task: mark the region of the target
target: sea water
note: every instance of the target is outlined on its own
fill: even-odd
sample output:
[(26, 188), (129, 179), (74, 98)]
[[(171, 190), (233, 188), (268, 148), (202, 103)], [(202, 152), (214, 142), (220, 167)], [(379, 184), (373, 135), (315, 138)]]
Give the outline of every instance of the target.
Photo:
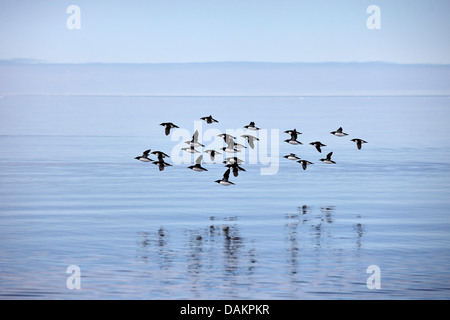
[[(449, 96), (443, 96), (139, 96), (49, 95), (5, 95), (0, 100), (0, 298), (5, 299), (384, 299), (450, 299), (450, 163)], [(223, 154), (213, 163), (205, 153), (202, 165), (209, 171), (195, 172), (186, 168), (195, 162), (198, 154), (186, 157), (178, 149), (185, 141), (183, 134), (201, 130), (200, 139), (206, 146), (221, 143), (206, 134), (241, 129), (252, 120), (261, 130), (250, 134), (261, 137), (254, 150), (248, 147), (237, 155), (245, 160), (238, 177), (230, 176), (235, 185), (223, 186), (214, 182), (224, 175)], [(172, 156), (165, 159), (171, 166), (160, 172), (158, 166), (133, 159), (147, 149), (160, 150)], [(293, 146), (284, 142), (290, 136), (283, 131), (295, 128), (303, 133), (297, 137), (304, 145)], [(282, 157), (290, 152), (314, 163), (304, 171), (299, 163)], [(180, 127), (166, 137), (161, 122), (173, 122)], [(220, 122), (212, 124), (201, 122), (200, 117), (211, 115)], [(341, 126), (348, 136), (336, 137), (329, 133)], [(318, 140), (325, 144), (320, 153), (308, 143)], [(324, 164), (320, 160), (330, 152), (336, 164)], [(360, 138), (368, 141), (358, 150), (352, 138)], [(70, 266), (77, 266), (79, 273), (73, 275)], [(192, 163), (173, 161), (178, 156)], [(272, 164), (273, 171), (262, 174)]]

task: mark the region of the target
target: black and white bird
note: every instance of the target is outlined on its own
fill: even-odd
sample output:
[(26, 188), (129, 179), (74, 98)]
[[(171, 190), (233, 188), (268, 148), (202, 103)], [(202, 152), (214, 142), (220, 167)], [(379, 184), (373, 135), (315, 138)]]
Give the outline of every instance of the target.
[(292, 130), (287, 130), (284, 132), (290, 135), (294, 134), (296, 135), (303, 134), (295, 129)]
[(236, 153), (241, 152), (241, 151), (235, 148), (234, 147), (234, 146), (228, 146), (226, 147), (220, 148), (224, 151), (228, 153)]
[(251, 121), (249, 125), (244, 126), (244, 128), (254, 131), (260, 130), (260, 128), (256, 127), (255, 122)]
[(223, 161), (223, 163), (228, 164), (233, 164), (235, 163), (240, 164), (244, 162), (243, 160), (236, 157), (229, 157), (224, 160), (226, 161)]
[(357, 147), (359, 151), (362, 147), (362, 144), (367, 143), (367, 141), (360, 139), (352, 139), (351, 141), (355, 142), (357, 146)]
[(304, 170), (306, 170), (308, 165), (314, 164), (312, 162), (305, 160), (298, 160), (300, 161), (296, 161), (302, 164), (303, 171)]
[(155, 161), (149, 158), (148, 159), (149, 152), (152, 150), (150, 149), (146, 150), (145, 150), (141, 156), (138, 156), (134, 158), (136, 159), (143, 162), (148, 162)]
[(196, 150), (194, 146), (189, 146), (191, 147), (181, 148), (182, 150), (187, 152), (190, 153), (200, 153), (200, 151)]
[(291, 137), (290, 139), (286, 139), (285, 142), (286, 142), (293, 145), (299, 145), (303, 144), (301, 142), (297, 140), (298, 134), (302, 134), (295, 129), (293, 130), (288, 130), (284, 132), (287, 133), (291, 135)]
[(171, 157), (169, 156), (165, 153), (161, 151), (154, 151), (150, 153), (153, 154), (157, 155), (159, 161), (160, 160), (161, 160), (166, 157), (169, 158)]
[(347, 136), (348, 134), (343, 132), (343, 131), (342, 127), (340, 127), (335, 131), (329, 132), (332, 134), (339, 137)]
[(220, 180), (216, 180), (215, 182), (225, 186), (234, 185), (234, 183), (230, 181), (229, 182), (229, 177), (231, 169), (229, 167), (225, 172), (222, 179)]
[(297, 154), (292, 153), (288, 155), (286, 155), (283, 157), (289, 160), (300, 160), (301, 158), (296, 155)]
[(195, 165), (189, 166), (188, 168), (194, 171), (200, 172), (201, 171), (208, 171), (208, 170), (202, 167), (201, 164), (203, 156), (204, 155), (200, 155), (196, 160), (196, 161)]
[(170, 134), (170, 130), (174, 128), (179, 128), (178, 126), (170, 122), (165, 122), (167, 123), (162, 123), (159, 125), (164, 126), (165, 126), (165, 135), (169, 135)]
[(317, 150), (317, 151), (321, 153), (322, 151), (321, 152), (321, 147), (327, 146), (319, 141), (314, 141), (316, 142), (311, 142), (310, 145), (313, 145)]
[(159, 161), (154, 161), (153, 164), (158, 165), (159, 169), (159, 171), (163, 171), (165, 167), (172, 166), (171, 164), (167, 163), (163, 160), (157, 160)]
[(200, 118), (201, 120), (205, 120), (208, 124), (210, 124), (214, 122), (218, 123), (218, 121), (211, 116), (213, 115), (208, 115), (210, 116)]
[(188, 144), (192, 147), (204, 147), (204, 145), (198, 142), (198, 134), (199, 136), (198, 130), (196, 130), (193, 135), (191, 141), (186, 141), (184, 142)]
[(240, 170), (241, 171), (247, 171), (244, 168), (240, 167), (238, 163), (236, 162), (232, 164), (228, 164), (225, 166), (231, 169), (232, 169), (233, 173), (234, 176), (237, 177)]
[(259, 141), (259, 138), (249, 135), (241, 135), (241, 137), (245, 138), (247, 141), (249, 145), (253, 150), (254, 148), (254, 140)]
[(215, 155), (220, 154), (221, 154), (221, 153), (215, 150), (205, 150), (204, 152), (209, 154), (210, 156), (211, 161), (214, 161), (215, 157)]
[(333, 153), (334, 152), (331, 152), (327, 154), (326, 158), (320, 159), (320, 161), (324, 162), (322, 163), (331, 164), (335, 164), (336, 162), (332, 160), (331, 161), (331, 157)]
[(222, 137), (225, 143), (229, 146), (234, 144), (234, 139), (236, 139), (236, 137), (230, 135), (225, 133), (223, 133), (216, 136), (221, 137)]

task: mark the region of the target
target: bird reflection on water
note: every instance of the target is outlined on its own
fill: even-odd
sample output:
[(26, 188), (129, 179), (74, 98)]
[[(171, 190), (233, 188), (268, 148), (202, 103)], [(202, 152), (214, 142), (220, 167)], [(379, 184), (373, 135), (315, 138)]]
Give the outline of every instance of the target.
[[(257, 285), (255, 278), (262, 282), (260, 274), (266, 266), (267, 257), (264, 251), (265, 244), (244, 235), (246, 226), (235, 216), (223, 218), (212, 216), (200, 227), (186, 227), (182, 233), (176, 236), (173, 231), (170, 236), (166, 227), (159, 227), (152, 231), (138, 232), (139, 258), (157, 272), (149, 272), (156, 277), (165, 277), (165, 279), (156, 279), (162, 284), (177, 285), (181, 280), (184, 289), (189, 291), (189, 297), (204, 297), (205, 291), (221, 291), (225, 296), (232, 297), (234, 288)], [(275, 261), (286, 261), (278, 265), (278, 277), (284, 274), (292, 285), (307, 284), (311, 275), (322, 268), (322, 257), (334, 253), (350, 249), (345, 244), (352, 243), (350, 250), (358, 250), (363, 245), (364, 225), (357, 221), (362, 218), (358, 214), (355, 221), (344, 225), (346, 238), (341, 234), (341, 230), (333, 227), (338, 216), (335, 206), (331, 205), (316, 206), (302, 205), (284, 216), (284, 229), (285, 247), (278, 251), (281, 256), (276, 257)]]

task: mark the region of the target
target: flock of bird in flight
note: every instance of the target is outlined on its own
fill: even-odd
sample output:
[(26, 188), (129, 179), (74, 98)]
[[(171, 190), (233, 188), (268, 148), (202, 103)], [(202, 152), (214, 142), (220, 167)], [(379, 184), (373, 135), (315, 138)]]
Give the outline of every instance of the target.
[[(234, 177), (238, 177), (239, 171), (247, 171), (239, 165), (244, 161), (235, 156), (226, 158), (223, 162), (228, 169), (224, 173), (222, 179), (216, 180), (215, 182), (225, 186), (234, 185), (234, 183), (228, 180), (232, 170)], [(150, 149), (144, 151), (142, 155), (134, 158), (143, 162), (151, 162), (159, 167), (159, 171), (163, 171), (165, 167), (173, 166), (165, 161), (164, 158), (170, 158), (167, 154), (161, 151), (153, 151), (152, 153)], [(234, 141), (237, 138), (227, 134), (220, 134), (217, 136), (222, 137), (227, 146), (220, 149), (227, 153), (238, 153), (242, 149), (247, 147)], [(196, 153), (202, 153), (194, 148), (205, 146), (198, 141), (198, 131), (195, 131), (191, 141), (184, 142), (190, 146), (182, 149), (183, 151), (194, 154)], [(287, 130), (284, 132), (288, 134), (292, 137), (283, 141), (293, 145), (300, 145), (303, 143), (297, 140), (298, 135), (302, 133), (294, 129), (292, 130)], [(314, 164), (312, 162), (299, 158), (296, 154), (292, 153), (283, 157), (289, 160), (294, 160), (302, 165), (303, 170), (306, 170), (308, 165)], [(187, 167), (196, 172), (205, 171), (209, 171), (201, 165), (204, 155), (200, 155), (196, 160), (194, 165)], [(169, 135), (171, 130), (180, 127), (170, 122), (160, 123), (160, 125), (165, 127), (165, 136)], [(247, 141), (249, 146), (253, 149), (258, 138), (254, 136), (245, 134), (241, 136)], [(335, 131), (330, 131), (331, 134), (338, 137), (344, 137), (349, 135), (343, 131), (341, 126)], [(329, 152), (325, 158), (320, 159), (323, 163), (330, 164), (337, 163), (331, 159), (333, 152)], [(319, 141), (308, 143), (315, 147), (318, 152), (322, 152), (321, 147), (327, 146)], [(204, 152), (210, 155), (211, 160), (214, 161), (215, 156), (222, 153), (216, 150), (205, 150)], [(356, 143), (358, 150), (362, 149), (362, 144), (367, 143), (367, 141), (357, 138), (350, 140)], [(251, 122), (243, 128), (253, 131), (257, 131), (261, 129), (255, 126), (255, 122)], [(211, 116), (199, 118), (209, 124), (219, 122)], [(158, 162), (149, 158), (150, 152), (158, 157)]]

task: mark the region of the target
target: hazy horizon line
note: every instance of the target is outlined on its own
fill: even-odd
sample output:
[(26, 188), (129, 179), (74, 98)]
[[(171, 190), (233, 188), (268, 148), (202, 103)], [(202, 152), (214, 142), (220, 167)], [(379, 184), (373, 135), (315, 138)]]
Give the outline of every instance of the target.
[(270, 61), (244, 61), (246, 60), (238, 61), (201, 61), (179, 62), (54, 62), (37, 59), (21, 58), (14, 58), (10, 59), (0, 59), (0, 64), (12, 64), (35, 65), (197, 65), (204, 64), (202, 65), (223, 64), (247, 64), (252, 65), (262, 64), (271, 65), (360, 65), (364, 64), (369, 65), (386, 65), (409, 66), (444, 66), (449, 67), (450, 63), (407, 63), (383, 61), (347, 61), (349, 62), (340, 61), (304, 62), (300, 61), (282, 62)]

